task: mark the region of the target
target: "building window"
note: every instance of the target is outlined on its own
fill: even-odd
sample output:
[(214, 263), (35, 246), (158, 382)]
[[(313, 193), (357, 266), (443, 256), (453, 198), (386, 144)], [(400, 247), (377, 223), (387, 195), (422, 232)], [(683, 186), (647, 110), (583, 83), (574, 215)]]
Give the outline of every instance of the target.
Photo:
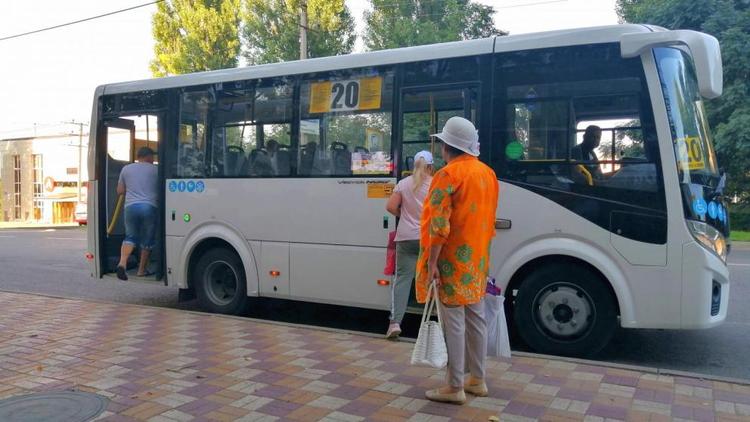
[(13, 155), (14, 167), (14, 220), (21, 220), (21, 159), (20, 155)]
[(33, 166), (33, 204), (34, 220), (41, 220), (44, 214), (44, 203), (42, 199), (44, 190), (43, 183), (43, 158), (41, 154), (32, 154)]

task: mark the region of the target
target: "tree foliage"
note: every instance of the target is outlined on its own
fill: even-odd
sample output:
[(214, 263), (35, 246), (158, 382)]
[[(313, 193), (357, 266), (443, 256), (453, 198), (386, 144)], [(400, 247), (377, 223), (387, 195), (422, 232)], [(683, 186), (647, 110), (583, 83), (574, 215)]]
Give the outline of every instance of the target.
[(366, 28), (364, 36), (366, 46), (372, 50), (376, 50), (487, 37), (494, 35), (503, 35), (507, 34), (495, 27), (492, 18), (495, 10), (490, 6), (481, 5), (468, 0), (371, 0), (372, 10), (365, 13)]
[[(301, 0), (245, 0), (243, 14), (244, 27), (241, 35), (246, 47), (243, 53), (249, 64), (259, 64), (300, 59), (300, 16)], [(343, 0), (307, 0), (308, 28), (308, 57), (313, 58), (351, 53), (356, 37), (354, 20)]]
[[(615, 148), (621, 157), (645, 157), (644, 139), (642, 131), (640, 128), (641, 125), (640, 120), (632, 120), (617, 126), (615, 134)], [(639, 129), (628, 129), (634, 127)]]
[(236, 67), (240, 50), (239, 26), (240, 22), (239, 0), (167, 0), (157, 4), (157, 12), (153, 15), (152, 29), (155, 41), (155, 57), (150, 66), (153, 75), (158, 77), (193, 72)]
[(750, 199), (750, 53), (750, 0), (617, 0), (617, 11), (622, 21), (655, 24), (671, 29), (690, 29), (704, 32), (715, 36), (720, 42), (722, 51), (724, 78), (724, 90), (722, 97), (706, 102), (707, 113), (713, 133), (720, 164), (728, 173), (728, 192), (738, 194), (747, 203)]
[(306, 7), (309, 20), (316, 21), (320, 26), (321, 30), (327, 31), (331, 31), (335, 29), (339, 26), (339, 14), (346, 9), (344, 0), (285, 0), (287, 9), (297, 14), (302, 7)]

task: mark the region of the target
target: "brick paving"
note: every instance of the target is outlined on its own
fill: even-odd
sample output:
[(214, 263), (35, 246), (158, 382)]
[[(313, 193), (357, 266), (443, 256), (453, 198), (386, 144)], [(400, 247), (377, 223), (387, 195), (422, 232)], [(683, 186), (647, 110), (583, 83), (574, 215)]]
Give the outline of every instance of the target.
[(425, 401), (423, 391), (442, 385), (443, 372), (409, 365), (411, 345), (361, 335), (304, 328), (167, 309), (50, 298), (25, 294), (0, 293), (0, 399), (42, 391), (72, 390), (94, 392), (109, 398), (110, 402), (100, 421), (273, 421), (277, 420), (380, 421), (443, 421), (447, 420), (488, 421), (493, 415), (504, 421), (658, 421), (681, 420), (710, 421), (750, 421), (750, 386), (527, 357), (488, 361), (489, 398), (470, 398), (463, 407)]

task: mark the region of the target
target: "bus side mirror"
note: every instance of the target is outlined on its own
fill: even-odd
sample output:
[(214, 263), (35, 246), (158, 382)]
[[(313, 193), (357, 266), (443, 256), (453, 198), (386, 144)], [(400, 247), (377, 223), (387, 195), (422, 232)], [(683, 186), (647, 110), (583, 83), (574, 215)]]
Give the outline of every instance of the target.
[(694, 62), (699, 91), (704, 98), (710, 99), (719, 97), (723, 90), (723, 76), (721, 52), (718, 40), (713, 36), (696, 31), (684, 30), (663, 31), (625, 34), (620, 37), (621, 57), (626, 58), (638, 57), (647, 50), (652, 48), (679, 45), (687, 46), (691, 53)]

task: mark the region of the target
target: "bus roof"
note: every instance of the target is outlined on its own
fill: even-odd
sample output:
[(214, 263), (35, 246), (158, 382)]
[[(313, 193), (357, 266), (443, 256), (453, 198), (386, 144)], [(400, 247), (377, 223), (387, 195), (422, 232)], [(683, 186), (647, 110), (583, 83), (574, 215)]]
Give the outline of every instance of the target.
[(168, 77), (103, 85), (96, 90), (103, 95), (200, 85), (226, 82), (354, 68), (359, 68), (428, 60), (523, 50), (595, 43), (619, 42), (621, 35), (630, 33), (659, 31), (664, 29), (647, 25), (623, 24), (575, 29), (571, 29), (469, 40), (351, 54), (227, 69), (187, 74)]

